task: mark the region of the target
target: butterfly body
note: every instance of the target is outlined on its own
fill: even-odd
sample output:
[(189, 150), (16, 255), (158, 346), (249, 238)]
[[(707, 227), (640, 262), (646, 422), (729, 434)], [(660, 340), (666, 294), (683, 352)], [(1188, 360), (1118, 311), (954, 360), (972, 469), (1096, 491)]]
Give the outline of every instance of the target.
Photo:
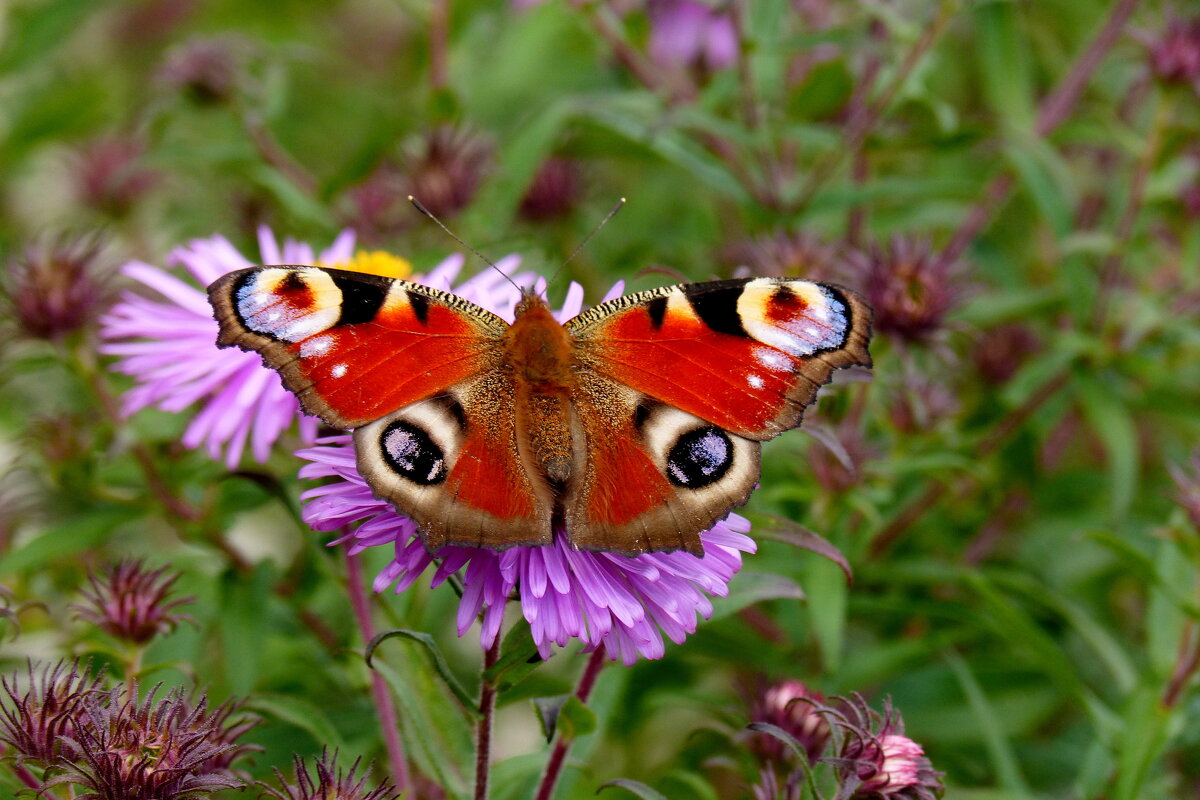
[(410, 282), (315, 267), (256, 267), (226, 275), (208, 290), (221, 328), (219, 344), (258, 351), (307, 410), (335, 427), (353, 429), (359, 469), (375, 493), (415, 520), (431, 552), (446, 544), (503, 548), (549, 544), (559, 529), (575, 547), (629, 554), (682, 549), (701, 555), (700, 534), (748, 498), (759, 477), (760, 442), (798, 425), (802, 412), (836, 368), (869, 362), (870, 311), (858, 297), (838, 287), (801, 281), (763, 278), (680, 285), (621, 297), (560, 324), (540, 296), (524, 292), (512, 324), (454, 295)]

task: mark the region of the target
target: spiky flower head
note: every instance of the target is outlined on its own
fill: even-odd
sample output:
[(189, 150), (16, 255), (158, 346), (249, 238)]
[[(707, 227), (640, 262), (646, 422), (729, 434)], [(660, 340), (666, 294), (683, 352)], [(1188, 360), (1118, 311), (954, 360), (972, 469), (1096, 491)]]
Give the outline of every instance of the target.
[(978, 340), (972, 355), (976, 368), (983, 379), (991, 385), (1000, 385), (1011, 379), (1031, 355), (1037, 352), (1042, 347), (1038, 337), (1026, 326), (1019, 323), (1010, 323), (987, 330)]
[(846, 255), (846, 267), (851, 287), (861, 292), (869, 305), (874, 309), (874, 329), (904, 341), (925, 342), (942, 329), (946, 315), (954, 306), (961, 292), (958, 279), (961, 269), (957, 263), (933, 252), (928, 241), (924, 239), (896, 236), (886, 245), (872, 244), (862, 249), (851, 250)]
[(861, 696), (856, 694), (848, 699), (843, 699), (839, 713), (829, 716), (843, 737), (841, 748), (836, 758), (829, 759), (835, 766), (841, 786), (839, 796), (855, 800), (936, 800), (944, 792), (939, 773), (934, 771), (921, 746), (904, 735), (903, 720), (887, 700), (882, 714), (869, 707)]
[(103, 674), (90, 675), (90, 662), (76, 662), (59, 661), (36, 670), (32, 662), (28, 663), (25, 679), (18, 673), (4, 676), (0, 681), (4, 696), (0, 711), (0, 740), (9, 745), (19, 760), (29, 760), (44, 766), (53, 763), (58, 756), (63, 742), (74, 736), (84, 700), (90, 695), (103, 692)]
[(408, 145), (400, 166), (404, 177), (404, 196), (411, 195), (420, 201), (433, 214), (440, 217), (453, 216), (470, 203), (491, 162), (492, 147), (482, 136), (459, 127), (443, 124), (429, 130)]
[(57, 341), (89, 324), (107, 299), (107, 272), (101, 261), (102, 248), (97, 239), (89, 237), (75, 239), (47, 237), (27, 246), (22, 255), (9, 263), (4, 288), (5, 298), (22, 333), (28, 337)]
[(73, 605), (78, 617), (92, 623), (114, 637), (137, 644), (144, 644), (156, 636), (171, 632), (183, 621), (194, 621), (189, 615), (178, 613), (176, 609), (193, 601), (192, 597), (171, 598), (171, 590), (180, 574), (171, 572), (165, 567), (149, 571), (140, 560), (128, 560), (117, 563), (100, 574), (89, 573), (90, 588), (83, 591), (86, 603)]
[(526, 190), (519, 207), (519, 214), (524, 219), (535, 222), (542, 222), (563, 217), (571, 213), (579, 202), (582, 193), (579, 163), (569, 158), (554, 156), (543, 162)]
[[(770, 686), (756, 698), (751, 714), (752, 721), (769, 723), (788, 733), (805, 752), (810, 764), (815, 764), (823, 752), (830, 738), (830, 725), (817, 709), (823, 705), (824, 697), (799, 681), (787, 680)], [(784, 762), (790, 758), (784, 743), (770, 735), (759, 733), (751, 741), (751, 748), (767, 761)]]
[(355, 760), (347, 772), (336, 765), (338, 752), (331, 754), (325, 749), (315, 764), (315, 779), (300, 755), (294, 756), (294, 780), (290, 781), (276, 768), (275, 772), (277, 787), (259, 781), (259, 786), (266, 790), (264, 795), (281, 800), (394, 800), (400, 795), (387, 779), (374, 788), (368, 788), (371, 766), (367, 767), (357, 781), (355, 776), (361, 760)]
[(46, 789), (62, 785), (74, 786), (76, 800), (193, 800), (221, 790), (242, 787), (246, 781), (229, 767), (234, 760), (257, 748), (238, 744), (236, 740), (248, 727), (242, 719), (230, 725), (225, 705), (210, 713), (205, 697), (193, 704), (181, 688), (171, 691), (160, 700), (156, 697), (159, 687), (155, 687), (139, 702), (136, 684), (131, 689), (124, 686), (85, 698), (72, 736), (64, 740), (54, 775), (46, 784)]
[(836, 274), (835, 267), (839, 260), (837, 247), (811, 232), (803, 230), (780, 230), (774, 232), (734, 242), (725, 249), (725, 258), (737, 267), (743, 267), (756, 276), (783, 277), (798, 277), (810, 280), (828, 280)]
[(1157, 35), (1142, 35), (1146, 45), (1151, 72), (1158, 80), (1166, 84), (1189, 86), (1200, 94), (1200, 15), (1188, 18), (1184, 18), (1171, 14), (1163, 31)]
[(98, 138), (84, 144), (75, 155), (72, 170), (76, 193), (82, 205), (106, 215), (117, 218), (126, 216), (143, 196), (160, 181), (159, 174), (143, 165), (145, 146), (141, 139), (130, 135), (111, 135)]
[(239, 53), (240, 42), (226, 36), (193, 38), (169, 51), (157, 74), (157, 79), (167, 87), (182, 92), (195, 102), (206, 105), (216, 105), (230, 100), (237, 90), (241, 72)]

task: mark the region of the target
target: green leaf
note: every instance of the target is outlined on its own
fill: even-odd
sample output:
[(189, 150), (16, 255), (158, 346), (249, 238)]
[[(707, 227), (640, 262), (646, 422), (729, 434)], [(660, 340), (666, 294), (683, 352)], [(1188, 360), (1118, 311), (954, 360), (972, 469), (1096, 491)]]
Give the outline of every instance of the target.
[(67, 41), (88, 15), (100, 7), (92, 0), (50, 0), (50, 2), (18, 3), (5, 12), (4, 25), (7, 31), (0, 53), (0, 73), (18, 71), (48, 60), (63, 43)]
[(944, 651), (943, 656), (954, 674), (973, 712), (977, 726), (982, 735), (998, 781), (1002, 788), (1018, 796), (1030, 797), (1030, 789), (1021, 771), (1019, 762), (1000, 724), (1002, 717), (990, 702), (964, 660), (955, 651)]
[(438, 676), (459, 701), (464, 709), (478, 718), (478, 712), (475, 700), (464, 688), (450, 669), (446, 660), (437, 644), (429, 634), (405, 629), (392, 629), (378, 634), (366, 645), (364, 659), (368, 667), (375, 669), (373, 659), (376, 648), (388, 639), (399, 637), (422, 645)]
[(232, 694), (245, 695), (251, 693), (257, 682), (264, 642), (268, 639), (267, 612), (270, 589), (270, 566), (265, 561), (250, 574), (227, 571), (221, 581), (220, 611), (215, 623), (220, 637), (227, 679)]
[(245, 704), (246, 709), (259, 712), (294, 726), (308, 733), (316, 743), (334, 750), (345, 749), (345, 741), (329, 719), (323, 708), (295, 694), (283, 695), (264, 693), (254, 693)]
[(1146, 778), (1152, 767), (1162, 754), (1169, 737), (1169, 730), (1172, 720), (1172, 713), (1159, 702), (1157, 685), (1146, 684), (1130, 696), (1122, 720), (1116, 784), (1112, 796), (1113, 800), (1137, 800), (1143, 796), (1142, 791)]
[(668, 800), (665, 796), (643, 783), (631, 779), (621, 778), (604, 783), (597, 790), (597, 795), (601, 791), (608, 788), (617, 788), (624, 789), (634, 795), (645, 800)]
[(839, 669), (842, 655), (845, 631), (848, 590), (844, 575), (834, 563), (818, 559), (807, 559), (803, 565), (802, 579), (808, 592), (807, 610), (814, 637), (818, 643), (824, 668), (830, 674), (836, 673)]
[(533, 639), (528, 622), (523, 618), (510, 629), (502, 642), (500, 655), (496, 663), (483, 673), (483, 679), (497, 687), (502, 692), (513, 687), (535, 670), (543, 663)]
[(50, 564), (70, 560), (77, 554), (97, 547), (117, 527), (140, 516), (142, 510), (123, 506), (107, 506), (90, 510), (52, 527), (17, 549), (0, 558), (0, 576), (43, 569)]
[(1110, 506), (1114, 518), (1122, 518), (1128, 511), (1137, 492), (1139, 467), (1138, 434), (1129, 408), (1123, 403), (1114, 390), (1118, 383), (1113, 379), (1102, 384), (1091, 375), (1079, 374), (1075, 382), (1075, 390), (1084, 414), (1106, 451), (1110, 490)]
[(572, 695), (561, 706), (557, 720), (557, 729), (565, 740), (571, 740), (593, 732), (597, 726), (596, 714), (590, 709), (576, 696)]
[(977, 52), (985, 97), (993, 112), (1002, 124), (1011, 129), (1022, 131), (1031, 130), (1035, 119), (1035, 106), (1033, 96), (1033, 85), (1028, 67), (1030, 61), (1020, 29), (1020, 6), (1010, 0), (985, 0), (974, 5), (975, 24), (973, 28), (977, 38)]
[(420, 668), (420, 658), (404, 664), (403, 673), (381, 659), (374, 666), (389, 684), (397, 701), (398, 715), (406, 749), (420, 771), (434, 778), (439, 786), (454, 800), (464, 800), (469, 796), (467, 788), (468, 775), (472, 774), (473, 750), (472, 732), (461, 704), (453, 701), (442, 679), (433, 677), (429, 671)]
[(784, 543), (819, 554), (836, 564), (845, 574), (847, 584), (852, 586), (854, 581), (852, 569), (848, 561), (838, 548), (818, 534), (788, 519), (771, 515), (757, 515), (760, 519), (764, 520), (764, 524), (756, 524), (754, 530), (756, 536)]
[(728, 616), (756, 603), (771, 600), (803, 600), (806, 594), (793, 579), (778, 574), (743, 571), (730, 585), (730, 592), (725, 598), (714, 598), (712, 620)]

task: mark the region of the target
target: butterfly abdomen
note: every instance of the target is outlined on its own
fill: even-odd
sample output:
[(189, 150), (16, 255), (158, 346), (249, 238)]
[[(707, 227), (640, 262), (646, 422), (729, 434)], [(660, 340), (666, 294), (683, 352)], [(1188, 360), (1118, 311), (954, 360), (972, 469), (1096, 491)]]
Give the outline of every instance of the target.
[(580, 442), (575, 439), (571, 398), (576, 384), (572, 366), (572, 343), (568, 333), (554, 318), (546, 304), (538, 297), (530, 295), (523, 299), (517, 310), (517, 317), (507, 334), (505, 344), (505, 361), (515, 380), (518, 440), (525, 456), (556, 489), (567, 483), (573, 472)]

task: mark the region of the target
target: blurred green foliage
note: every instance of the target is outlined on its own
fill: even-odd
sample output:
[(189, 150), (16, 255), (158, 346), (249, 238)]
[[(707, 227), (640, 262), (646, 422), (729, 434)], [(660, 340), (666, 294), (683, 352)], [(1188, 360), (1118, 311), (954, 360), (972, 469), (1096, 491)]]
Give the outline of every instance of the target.
[[(660, 661), (605, 669), (587, 706), (569, 712), (576, 740), (557, 797), (590, 797), (606, 780), (635, 778), (670, 796), (747, 796), (756, 777), (743, 741), (748, 699), (771, 679), (795, 678), (829, 694), (889, 695), (957, 798), (1184, 797), (1200, 787), (1197, 692), (1197, 471), (1186, 460), (1200, 441), (1200, 106), (1196, 86), (1155, 73), (1150, 56), (1171, 20), (1163, 3), (975, 0), (849, 4), (771, 0), (715, 6), (740, 20), (741, 58), (727, 66), (663, 65), (647, 55), (653, 20), (638, 3), (421, 3), (410, 1), (22, 0), (0, 10), (0, 252), (11, 266), (38, 237), (102, 231), (109, 265), (136, 258), (159, 264), (173, 245), (218, 231), (252, 253), (256, 225), (323, 246), (344, 226), (360, 230), (360, 243), (433, 265), (454, 245), (402, 202), (405, 186), (461, 188), (440, 210), (455, 231), (492, 258), (519, 252), (527, 266), (552, 272), (621, 195), (631, 202), (568, 267), (594, 301), (617, 279), (638, 290), (662, 283), (655, 266), (694, 281), (735, 271), (816, 270), (806, 235), (837, 251), (825, 276), (856, 285), (844, 252), (880, 248), (883, 275), (920, 302), (946, 290), (950, 307), (924, 335), (877, 331), (871, 381), (840, 381), (808, 415), (813, 436), (791, 433), (766, 445), (762, 486), (747, 509), (761, 531), (781, 516), (820, 533), (847, 555), (856, 581), (813, 553), (764, 536), (712, 621)], [(140, 679), (205, 688), (215, 700), (238, 695), (261, 717), (253, 775), (328, 746), (380, 759), (382, 745), (340, 553), (297, 521), (297, 461), (283, 445), (269, 463), (231, 471), (178, 443), (187, 416), (148, 410), (125, 422), (103, 413), (102, 398), (129, 388), (97, 355), (91, 327), (50, 342), (29, 339), (6, 311), (0, 394), (0, 582), (13, 593), (1, 657), (7, 672), (26, 661), (88, 654), (122, 672), (120, 650), (70, 613), (88, 571), (130, 555), (177, 569), (195, 621), (152, 643)], [(473, 715), (447, 686), (445, 671), (475, 696), (480, 658), (474, 636), (454, 637), (455, 593), (425, 583), (374, 604), (379, 626), (429, 635), (380, 643), (373, 660), (393, 690), (412, 766), (454, 798), (471, 796)], [(531, 699), (569, 694), (585, 659), (567, 651), (501, 691), (493, 797), (530, 797), (548, 752)], [(165, 509), (146, 482), (147, 458), (171, 492), (205, 513), (189, 520)], [(895, 235), (931, 243), (915, 272), (885, 253)], [(551, 156), (568, 166), (541, 188), (545, 214), (530, 212), (530, 186)], [(1091, 65), (1083, 57), (1108, 21), (1130, 9)], [(455, 131), (445, 152), (427, 146), (437, 129)], [(390, 553), (365, 553), (367, 575), (384, 567)], [(927, 267), (944, 254), (956, 267), (938, 278)], [(437, 34), (437, 8), (450, 11), (445, 37)]]

